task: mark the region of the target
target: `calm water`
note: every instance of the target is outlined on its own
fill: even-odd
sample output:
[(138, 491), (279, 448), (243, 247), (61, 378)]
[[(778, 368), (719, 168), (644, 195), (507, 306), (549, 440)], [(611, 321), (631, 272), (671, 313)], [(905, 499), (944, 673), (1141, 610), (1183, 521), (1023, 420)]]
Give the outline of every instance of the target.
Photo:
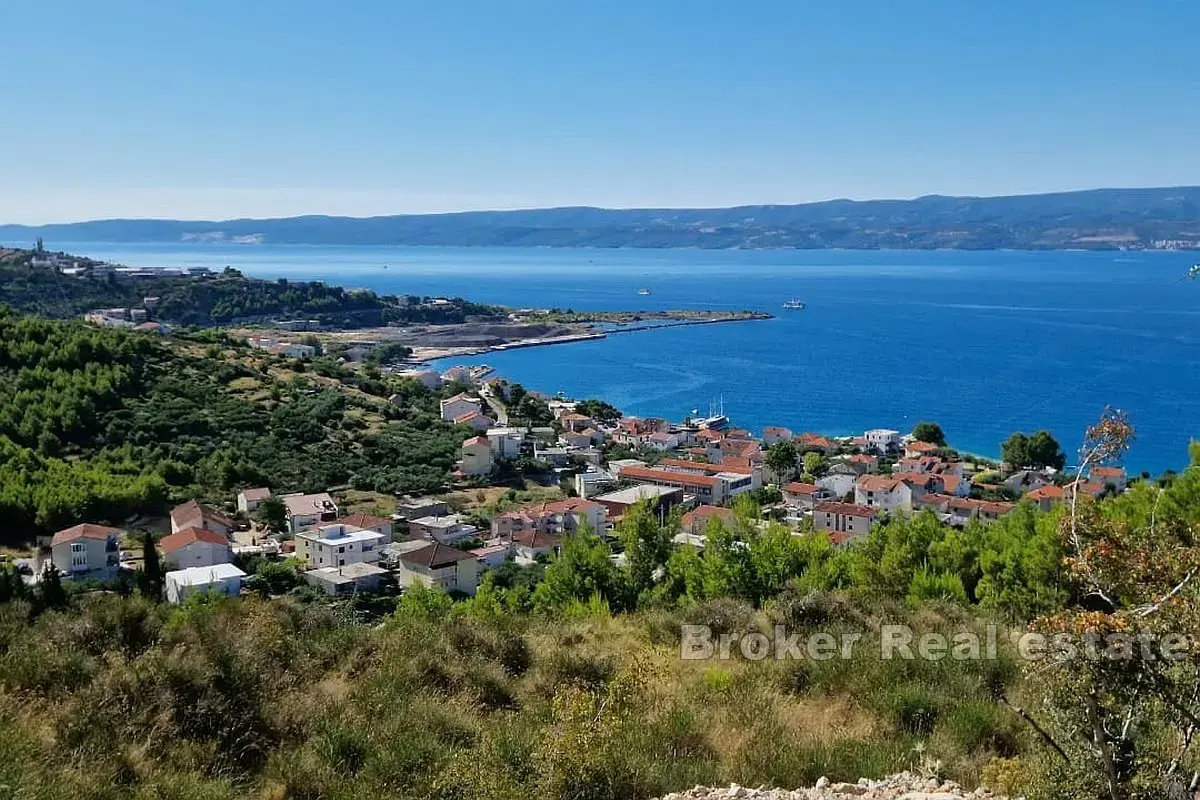
[[(454, 363), (491, 363), (504, 376), (545, 392), (606, 398), (629, 413), (679, 418), (720, 398), (736, 423), (758, 430), (768, 423), (841, 435), (879, 426), (906, 430), (923, 418), (940, 422), (954, 446), (996, 456), (1001, 441), (1014, 430), (1051, 429), (1071, 455), (1087, 425), (1109, 404), (1130, 412), (1139, 434), (1127, 463), (1134, 471), (1184, 467), (1188, 440), (1200, 431), (1200, 284), (1179, 281), (1196, 254), (885, 252), (786, 252), (186, 245), (70, 245), (70, 250), (135, 265), (233, 265), (253, 276), (316, 279), (387, 293), (449, 295), (514, 306), (554, 306), (581, 309), (719, 308), (764, 310), (779, 315), (774, 321), (702, 326), (613, 336), (607, 340), (458, 359)], [(793, 295), (809, 303), (804, 311), (784, 311), (780, 305)], [(648, 298), (635, 294), (644, 285), (653, 291)]]

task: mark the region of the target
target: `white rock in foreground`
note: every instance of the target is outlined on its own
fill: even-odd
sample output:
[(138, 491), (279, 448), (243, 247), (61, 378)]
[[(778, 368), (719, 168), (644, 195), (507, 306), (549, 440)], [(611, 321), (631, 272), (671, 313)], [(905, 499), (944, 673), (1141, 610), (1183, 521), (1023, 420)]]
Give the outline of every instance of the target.
[(902, 773), (878, 780), (860, 779), (856, 784), (831, 782), (823, 777), (811, 788), (793, 790), (760, 788), (752, 789), (734, 784), (728, 787), (699, 787), (666, 795), (659, 800), (847, 800), (854, 797), (863, 800), (965, 800), (979, 798), (1001, 799), (984, 788), (968, 792), (952, 782), (944, 782), (907, 773)]

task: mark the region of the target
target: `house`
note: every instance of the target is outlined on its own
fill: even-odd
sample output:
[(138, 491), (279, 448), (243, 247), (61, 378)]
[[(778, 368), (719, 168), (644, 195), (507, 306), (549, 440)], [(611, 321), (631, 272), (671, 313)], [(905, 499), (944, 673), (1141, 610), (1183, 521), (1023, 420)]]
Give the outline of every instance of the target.
[(901, 437), (898, 431), (887, 429), (874, 429), (865, 431), (864, 436), (868, 449), (883, 453), (887, 453), (899, 450), (901, 445)]
[(817, 499), (825, 493), (818, 485), (801, 482), (789, 482), (781, 487), (783, 498), (786, 505), (811, 511)]
[(978, 518), (982, 521), (993, 521), (1008, 513), (1016, 506), (1012, 503), (986, 501), (969, 498), (957, 497), (951, 497), (948, 504), (948, 524), (958, 527), (963, 527), (972, 519)]
[(623, 467), (618, 474), (622, 480), (680, 488), (692, 495), (702, 504), (722, 505), (738, 494), (752, 490), (754, 481), (753, 475), (741, 474), (723, 471), (712, 474), (700, 474), (695, 470), (675, 468), (667, 469), (659, 467)]
[(449, 398), (441, 399), (440, 404), (441, 418), (445, 421), (455, 421), (459, 418), (472, 412), (482, 413), (482, 404), (479, 399), (460, 393)]
[(494, 420), (479, 411), (473, 410), (460, 415), (453, 420), (455, 424), (466, 425), (478, 432), (485, 432), (493, 426)]
[(295, 536), (296, 555), (307, 563), (310, 568), (319, 568), (329, 566), (343, 566), (354, 563), (372, 563), (378, 561), (380, 556), (379, 550), (383, 543), (383, 535), (375, 531), (363, 530), (341, 523), (332, 523), (299, 533)]
[(172, 534), (190, 528), (203, 528), (220, 534), (227, 537), (233, 532), (233, 522), (223, 513), (209, 506), (191, 500), (173, 508), (170, 513), (170, 519)]
[(306, 582), (332, 596), (351, 595), (361, 591), (373, 592), (379, 589), (383, 579), (389, 573), (373, 563), (355, 562), (340, 567), (332, 566), (309, 570), (303, 574)]
[[(910, 490), (913, 499), (929, 492), (954, 494), (946, 489), (946, 482), (941, 475), (897, 472), (892, 474), (891, 479), (904, 483)], [(950, 475), (950, 479), (956, 487), (961, 483)]]
[(591, 428), (595, 428), (595, 421), (586, 415), (577, 413), (571, 411), (560, 415), (557, 419), (562, 425), (564, 432), (579, 432)]
[(237, 503), (239, 511), (244, 514), (248, 514), (256, 510), (261, 503), (272, 495), (270, 488), (250, 488), (238, 493), (237, 499)]
[(526, 565), (534, 563), (539, 556), (548, 557), (561, 551), (562, 537), (539, 531), (525, 531), (512, 536), (512, 552), (516, 563)]
[(479, 529), (474, 525), (469, 523), (464, 515), (457, 514), (418, 518), (409, 522), (410, 535), (437, 541), (443, 544), (448, 544), (479, 535)]
[(449, 368), (440, 375), (442, 381), (446, 383), (459, 383), (469, 385), (475, 383), (475, 377), (469, 367), (461, 365)]
[(480, 476), (490, 474), (493, 468), (493, 454), (490, 440), (485, 436), (476, 436), (463, 442), (460, 448), (461, 457), (459, 468), (464, 476)]
[(226, 536), (204, 528), (188, 528), (165, 537), (159, 543), (165, 561), (180, 569), (186, 569), (192, 567), (205, 567), (232, 562), (233, 554), (229, 540)]
[(596, 441), (595, 434), (595, 430), (590, 428), (582, 431), (565, 431), (561, 434), (560, 439), (564, 444), (570, 447), (581, 448), (589, 447)]
[(404, 552), (399, 556), (396, 577), (401, 587), (410, 587), (417, 583), (441, 588), (446, 591), (475, 595), (479, 580), (479, 563), (475, 555), (437, 542), (431, 542), (423, 546)]
[(1018, 470), (1005, 478), (1002, 485), (1011, 491), (1024, 494), (1051, 484), (1053, 481), (1051, 476), (1043, 472), (1034, 470)]
[(443, 382), (441, 376), (435, 371), (427, 369), (408, 369), (394, 374), (399, 377), (417, 381), (428, 390), (436, 390), (441, 388)]
[(397, 512), (396, 516), (404, 520), (409, 520), (427, 516), (439, 516), (447, 513), (447, 507), (444, 501), (428, 496), (414, 498), (410, 496), (406, 496), (399, 499), (397, 506)]
[(491, 445), (493, 459), (514, 460), (520, 458), (525, 440), (525, 433), (521, 428), (501, 427), (487, 429), (486, 435)]
[(283, 495), (281, 499), (285, 505), (290, 533), (295, 534), (321, 524), (335, 521), (339, 515), (338, 508), (329, 494), (325, 492), (311, 494), (295, 494)]
[(860, 475), (855, 483), (854, 494), (856, 504), (876, 511), (893, 513), (910, 510), (912, 506), (913, 493), (908, 483), (898, 478), (878, 475)]
[(655, 432), (645, 437), (645, 446), (656, 451), (663, 452), (674, 449), (679, 446), (679, 441), (675, 434), (667, 432)]
[(391, 541), (394, 533), (392, 520), (363, 513), (358, 513), (339, 519), (338, 523), (364, 530), (375, 531), (383, 536), (383, 544)]
[(705, 536), (712, 522), (717, 521), (724, 525), (731, 525), (736, 523), (736, 517), (732, 509), (716, 506), (700, 506), (683, 515), (681, 522), (681, 532), (691, 536)]
[(743, 492), (761, 488), (762, 484), (762, 471), (760, 467), (746, 463), (726, 462), (715, 464), (697, 461), (663, 458), (657, 463), (658, 467), (673, 471), (688, 472), (701, 475), (738, 475), (750, 478), (749, 489), (741, 481), (730, 496), (735, 496)]
[(1126, 488), (1128, 483), (1126, 473), (1123, 468), (1114, 466), (1100, 466), (1092, 469), (1090, 478), (1094, 481), (1111, 487), (1117, 492), (1123, 492)]
[(935, 444), (913, 439), (908, 441), (904, 445), (904, 454), (906, 458), (919, 458), (935, 454), (940, 448)]
[(589, 498), (615, 488), (617, 484), (617, 478), (609, 472), (598, 468), (592, 468), (575, 475), (574, 482), (576, 492), (580, 497)]
[(869, 533), (870, 527), (877, 514), (876, 509), (860, 505), (838, 502), (827, 501), (816, 503), (813, 512), (813, 528), (817, 531), (825, 532), (835, 544), (843, 544), (853, 539), (865, 537)]
[(501, 543), (503, 544), (490, 545), (473, 549), (469, 551), (471, 555), (475, 556), (481, 568), (486, 569), (493, 569), (503, 565), (510, 555), (510, 545)]
[(146, 321), (134, 326), (134, 330), (139, 332), (159, 334), (160, 335), (168, 335), (171, 330), (169, 326), (163, 323), (152, 321)]
[(678, 487), (643, 484), (599, 495), (591, 499), (605, 507), (608, 520), (615, 522), (623, 518), (630, 508), (640, 502), (648, 502), (655, 507), (661, 520), (665, 520), (671, 508), (682, 503), (684, 499), (684, 490)]
[(494, 516), (491, 529), (493, 535), (502, 538), (510, 538), (519, 533), (537, 531), (558, 535), (577, 531), (585, 525), (595, 533), (604, 533), (607, 529), (607, 509), (603, 504), (582, 498), (568, 498), (563, 500), (526, 507)]
[(246, 573), (231, 563), (221, 563), (208, 566), (197, 566), (167, 572), (164, 577), (164, 584), (167, 602), (180, 603), (197, 594), (214, 593), (230, 596), (236, 596), (240, 594)]
[(775, 426), (766, 426), (763, 431), (763, 446), (769, 446), (779, 441), (789, 440), (793, 439), (793, 434), (791, 430), (785, 427)]
[(836, 444), (831, 440), (821, 435), (805, 432), (795, 437), (794, 441), (803, 452), (815, 451), (827, 454), (836, 449)]
[(1027, 493), (1025, 497), (1036, 504), (1041, 511), (1048, 511), (1054, 506), (1064, 501), (1066, 494), (1063, 487), (1052, 484), (1046, 484)]
[(875, 473), (878, 469), (878, 459), (874, 456), (866, 454), (854, 454), (845, 456), (839, 458), (838, 462), (847, 465), (857, 474)]
[(893, 472), (931, 473), (935, 472), (938, 466), (943, 463), (940, 458), (933, 456), (922, 456), (920, 457), (905, 457), (898, 460), (893, 467)]
[(840, 473), (831, 469), (827, 474), (817, 478), (816, 484), (821, 488), (835, 497), (842, 498), (852, 494), (855, 490), (857, 477), (851, 469), (850, 474)]
[(85, 523), (57, 532), (51, 539), (51, 563), (66, 578), (108, 580), (115, 578), (120, 568), (119, 544), (122, 533), (119, 529), (105, 526)]

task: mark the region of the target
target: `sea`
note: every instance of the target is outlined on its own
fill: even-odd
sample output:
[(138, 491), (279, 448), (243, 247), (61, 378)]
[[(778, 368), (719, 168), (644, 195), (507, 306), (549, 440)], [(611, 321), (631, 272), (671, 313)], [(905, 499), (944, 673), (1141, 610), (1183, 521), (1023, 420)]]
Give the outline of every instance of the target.
[[(691, 326), (614, 335), (602, 340), (524, 349), (441, 362), (492, 365), (501, 376), (547, 394), (605, 398), (629, 414), (676, 419), (721, 408), (737, 425), (759, 432), (767, 424), (842, 436), (881, 426), (907, 432), (922, 419), (939, 422), (953, 447), (994, 458), (1011, 432), (1049, 429), (1073, 458), (1087, 427), (1109, 406), (1127, 412), (1138, 433), (1125, 462), (1131, 473), (1187, 467), (1187, 444), (1200, 430), (1200, 283), (1184, 278), (1198, 254), (1163, 252), (790, 251), (306, 246), (206, 244), (55, 243), (72, 252), (139, 266), (232, 266), (254, 277), (316, 280), (383, 293), (462, 297), (485, 303), (584, 310), (717, 309), (766, 311), (773, 320)], [(807, 304), (802, 311), (782, 307), (793, 297)]]

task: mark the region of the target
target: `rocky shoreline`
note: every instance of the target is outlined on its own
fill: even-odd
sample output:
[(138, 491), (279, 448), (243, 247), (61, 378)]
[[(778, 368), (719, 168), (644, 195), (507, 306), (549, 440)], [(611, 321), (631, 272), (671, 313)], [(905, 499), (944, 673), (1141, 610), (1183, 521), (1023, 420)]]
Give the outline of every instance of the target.
[(756, 789), (733, 785), (726, 787), (698, 787), (664, 796), (658, 800), (848, 800), (855, 797), (864, 800), (973, 800), (986, 798), (1004, 800), (986, 789), (966, 790), (954, 783), (907, 773), (902, 773), (877, 780), (861, 779), (856, 783), (832, 782), (823, 777), (813, 787), (792, 790), (760, 787)]

